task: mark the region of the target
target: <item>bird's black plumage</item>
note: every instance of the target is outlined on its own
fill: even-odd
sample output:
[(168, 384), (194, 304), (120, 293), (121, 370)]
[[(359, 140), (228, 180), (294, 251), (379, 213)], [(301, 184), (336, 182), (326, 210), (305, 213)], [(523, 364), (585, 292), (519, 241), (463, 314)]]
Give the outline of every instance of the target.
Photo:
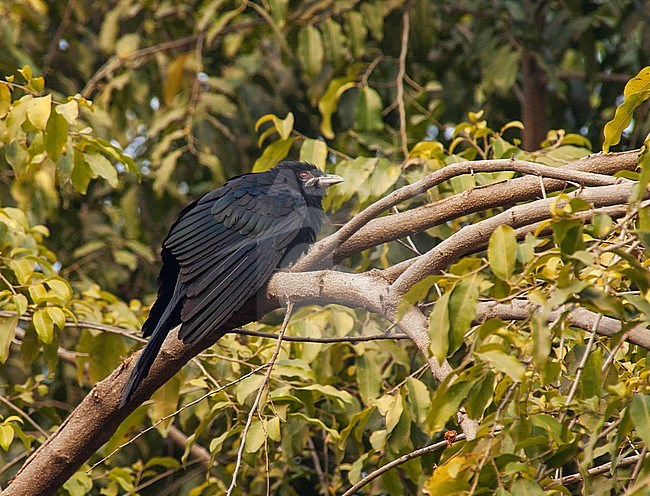
[(151, 336), (124, 386), (123, 404), (128, 401), (148, 372), (168, 332), (181, 323), (179, 338), (188, 343), (194, 343), (214, 332), (226, 329), (231, 318), (268, 281), (274, 270), (291, 264), (313, 243), (324, 218), (322, 199), (328, 186), (343, 180), (337, 176), (324, 174), (313, 165), (302, 162), (283, 162), (267, 172), (242, 175), (232, 179), (188, 206), (180, 214), (163, 243), (162, 252), (163, 266), (158, 279), (158, 296), (142, 329), (145, 337)]

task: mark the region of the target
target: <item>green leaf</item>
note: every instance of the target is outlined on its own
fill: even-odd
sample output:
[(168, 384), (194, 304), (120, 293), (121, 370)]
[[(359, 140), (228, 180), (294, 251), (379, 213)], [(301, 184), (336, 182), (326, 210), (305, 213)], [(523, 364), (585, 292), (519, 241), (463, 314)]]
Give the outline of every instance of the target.
[(63, 330), (65, 326), (66, 321), (65, 314), (61, 308), (52, 306), (50, 307), (46, 307), (45, 309), (48, 315), (53, 322), (59, 329)]
[(65, 149), (68, 137), (68, 123), (64, 117), (53, 111), (48, 121), (45, 133), (45, 148), (48, 154), (54, 163), (57, 163), (61, 157), (63, 150)]
[(444, 360), (447, 356), (449, 348), (449, 333), (450, 329), (449, 308), (449, 300), (451, 294), (448, 292), (443, 295), (435, 302), (434, 307), (429, 317), (429, 323), (428, 330), (431, 343), (431, 351), (436, 358), (440, 361)]
[(33, 319), (33, 323), (36, 330), (39, 338), (43, 343), (48, 344), (52, 343), (54, 335), (54, 324), (49, 314), (46, 309), (38, 309), (34, 314)]
[(332, 139), (336, 136), (333, 131), (331, 119), (333, 114), (337, 107), (338, 102), (342, 94), (355, 86), (354, 81), (355, 77), (344, 77), (331, 80), (323, 96), (318, 103), (318, 107), (322, 117), (320, 129), (324, 137), (328, 139)]
[(354, 58), (359, 59), (365, 54), (365, 42), (367, 35), (367, 29), (364, 24), (362, 13), (352, 10), (345, 13), (345, 29), (349, 37), (353, 56)]
[(646, 445), (650, 445), (650, 395), (642, 394), (636, 394), (632, 399), (628, 411), (634, 425), (637, 433), (643, 440)]
[(101, 154), (97, 153), (89, 154), (84, 153), (84, 158), (90, 168), (94, 174), (107, 180), (111, 187), (116, 188), (118, 185), (118, 177), (116, 169), (108, 159)]
[(513, 274), (515, 269), (517, 252), (517, 242), (515, 232), (513, 228), (504, 224), (496, 228), (490, 238), (488, 246), (488, 258), (490, 266), (494, 275), (503, 280), (509, 279)]
[(0, 425), (0, 446), (4, 451), (8, 451), (11, 444), (14, 438), (14, 428), (10, 425)]
[(518, 478), (512, 485), (510, 493), (517, 496), (544, 496), (546, 493), (539, 484), (535, 481), (531, 479), (525, 478)]
[(366, 187), (359, 191), (359, 197), (361, 201), (365, 201), (371, 198), (379, 198), (384, 195), (387, 191), (393, 187), (400, 177), (402, 172), (401, 166), (392, 162), (385, 158), (380, 158), (376, 163), (374, 170), (366, 184)]
[(236, 393), (237, 402), (240, 404), (244, 404), (244, 403), (250, 395), (257, 391), (264, 381), (264, 377), (261, 375), (253, 375), (243, 380), (237, 385), (235, 395)]
[(366, 353), (357, 357), (356, 364), (356, 375), (359, 386), (359, 392), (363, 400), (366, 405), (371, 405), (373, 400), (377, 398), (381, 389), (382, 373), (377, 359), (369, 358)]
[(62, 487), (67, 490), (70, 496), (83, 496), (87, 494), (90, 494), (93, 486), (92, 478), (87, 473), (88, 467), (85, 467), (78, 471), (69, 479), (66, 482)]
[[(637, 166), (641, 171), (638, 182), (633, 188), (633, 192), (630, 200), (633, 202), (638, 202), (643, 199), (647, 191), (648, 186), (650, 183), (650, 134), (646, 141), (638, 160), (638, 164)], [(647, 240), (642, 237), (642, 241), (647, 242)]]
[(521, 363), (517, 357), (507, 353), (500, 345), (494, 344), (487, 344), (474, 353), (483, 360), (487, 362), (492, 367), (497, 370), (506, 373), (514, 382), (521, 382), (524, 378), (526, 370), (525, 366)]
[(7, 317), (0, 317), (0, 363), (5, 363), (9, 355), (11, 343), (15, 336), (16, 330), (16, 326), (18, 325), (19, 317), (18, 315)]
[(405, 384), (408, 394), (408, 401), (407, 405), (412, 409), (414, 419), (416, 423), (421, 424), (425, 422), (431, 403), (430, 393), (428, 387), (421, 381), (413, 377), (408, 377)]
[(154, 182), (153, 189), (156, 194), (161, 195), (167, 186), (168, 187), (170, 178), (174, 171), (178, 160), (183, 153), (183, 148), (178, 148), (169, 153), (161, 160), (160, 165), (157, 171), (156, 178)]
[(262, 146), (265, 139), (275, 131), (277, 131), (281, 139), (287, 139), (290, 137), (293, 130), (295, 119), (293, 113), (289, 112), (285, 118), (286, 119), (281, 119), (273, 114), (266, 114), (258, 119), (255, 125), (255, 129), (257, 132), (263, 124), (270, 121), (273, 122), (274, 127), (269, 128), (263, 133), (258, 141), (258, 146)]
[(389, 434), (395, 429), (399, 422), (404, 410), (404, 406), (403, 401), (401, 395), (397, 394), (398, 395), (393, 396), (394, 400), (390, 408), (386, 412), (385, 418), (386, 428), (386, 433)]
[(19, 316), (23, 315), (27, 309), (28, 305), (28, 301), (26, 297), (22, 294), (18, 293), (18, 294), (13, 295), (14, 305), (15, 303), (17, 313), (18, 315)]
[(87, 164), (81, 151), (74, 147), (74, 164), (71, 176), (71, 180), (74, 187), (77, 191), (83, 194), (86, 194), (90, 181), (96, 176)]
[(377, 4), (363, 3), (361, 6), (361, 11), (365, 24), (369, 29), (371, 34), (374, 39), (381, 42), (384, 36), (384, 14)]
[(311, 139), (305, 139), (302, 144), (300, 150), (299, 160), (311, 163), (315, 165), (322, 170), (325, 168), (327, 156), (327, 146), (324, 141)]
[(383, 107), (380, 95), (377, 91), (367, 86), (363, 86), (358, 92), (354, 125), (354, 129), (358, 131), (378, 131), (383, 129), (384, 125), (382, 114)]
[(246, 436), (245, 443), (245, 451), (248, 453), (257, 453), (264, 444), (266, 440), (266, 434), (264, 430), (262, 422), (256, 417), (251, 424)]
[(437, 389), (430, 403), (436, 406), (430, 409), (427, 416), (427, 424), (432, 432), (437, 432), (443, 429), (445, 425), (458, 411), (461, 404), (467, 397), (475, 383), (467, 381), (462, 381), (453, 384), (450, 386), (442, 385)]
[(89, 352), (89, 363), (88, 374), (92, 385), (93, 384), (103, 379), (109, 375), (121, 361), (126, 352), (126, 348), (123, 337), (112, 333), (103, 333), (91, 338), (92, 342)]
[(346, 39), (342, 31), (341, 25), (330, 17), (327, 17), (321, 26), (321, 30), (323, 37), (323, 41), (326, 54), (329, 61), (335, 69), (340, 69), (345, 62), (346, 54)]
[(479, 420), (489, 405), (492, 403), (495, 392), (496, 375), (490, 371), (484, 378), (474, 384), (464, 404), (469, 418)]
[(274, 416), (266, 422), (266, 431), (269, 438), (270, 439), (277, 442), (281, 441), (281, 430), (280, 419), (278, 416)]
[(79, 106), (77, 100), (71, 100), (66, 103), (55, 106), (55, 113), (59, 114), (66, 120), (69, 125), (74, 125), (77, 120), (79, 112)]
[(7, 85), (0, 82), (0, 119), (4, 118), (8, 113), (11, 108), (11, 93)]
[(175, 97), (181, 89), (187, 60), (189, 56), (188, 52), (178, 56), (171, 61), (168, 66), (167, 69), (163, 87), (163, 102), (168, 106), (172, 105)]
[(626, 84), (624, 91), (624, 101), (616, 110), (614, 118), (605, 125), (604, 132), (604, 139), (602, 148), (604, 152), (608, 152), (610, 147), (619, 143), (623, 131), (630, 124), (634, 110), (650, 97), (650, 65), (640, 71), (637, 75)]
[[(181, 374), (175, 374), (172, 378), (153, 394), (151, 398), (153, 403), (150, 416), (153, 423), (164, 417), (176, 411), (178, 405), (179, 395), (182, 383)], [(164, 438), (169, 431), (174, 419), (172, 417), (161, 423), (156, 427)]]
[(314, 26), (310, 25), (300, 30), (298, 37), (298, 45), (297, 52), (298, 58), (303, 69), (306, 74), (314, 77), (320, 73), (323, 63), (324, 54), (323, 45), (320, 32)]
[(33, 98), (27, 105), (27, 116), (29, 120), (36, 129), (45, 130), (51, 113), (52, 105), (52, 99), (51, 94), (45, 95), (47, 96)]
[(290, 138), (288, 139), (282, 139), (275, 142), (265, 148), (263, 154), (256, 161), (253, 167), (253, 172), (262, 172), (270, 169), (287, 156), (296, 138)]
[(449, 336), (449, 349), (448, 353), (453, 353), (460, 347), (463, 342), (465, 334), (470, 330), (472, 320), (476, 317), (476, 309), (477, 309), (481, 279), (477, 273), (472, 273), (457, 283), (452, 291), (449, 301), (449, 319), (451, 326)]
[(53, 278), (46, 281), (45, 282), (51, 289), (54, 292), (63, 300), (66, 301), (70, 299), (72, 295), (72, 291), (70, 286), (68, 282), (62, 279), (58, 278)]
[(330, 385), (312, 384), (313, 385), (304, 386), (296, 389), (303, 391), (313, 391), (318, 392), (327, 397), (334, 399), (339, 403), (341, 407), (345, 408), (346, 405), (350, 405), (354, 403), (353, 398), (351, 394), (344, 390), (340, 390)]
[(20, 258), (18, 259), (14, 259), (9, 262), (9, 266), (14, 273), (17, 279), (20, 284), (28, 284), (35, 269), (35, 262), (26, 258)]
[(397, 321), (401, 320), (406, 313), (410, 310), (410, 308), (427, 296), (430, 290), (435, 284), (438, 279), (434, 276), (428, 276), (423, 279), (411, 287), (403, 296), (398, 306), (397, 313)]
[(487, 86), (487, 89), (495, 89), (502, 94), (506, 94), (512, 87), (516, 81), (519, 71), (520, 52), (511, 48), (508, 44), (504, 44), (491, 54), (489, 64), (485, 67), (483, 75), (483, 84)]
[(531, 316), (531, 332), (533, 340), (532, 360), (538, 370), (543, 370), (548, 363), (548, 358), (551, 350), (552, 340), (552, 335), (547, 312), (535, 312), (535, 314)]

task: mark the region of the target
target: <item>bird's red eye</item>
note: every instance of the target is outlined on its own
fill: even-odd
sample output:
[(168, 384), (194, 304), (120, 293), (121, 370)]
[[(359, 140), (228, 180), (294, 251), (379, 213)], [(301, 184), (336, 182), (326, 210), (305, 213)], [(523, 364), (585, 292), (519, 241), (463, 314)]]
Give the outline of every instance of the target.
[(311, 177), (311, 173), (307, 171), (300, 171), (299, 173), (299, 177), (302, 179), (307, 179)]

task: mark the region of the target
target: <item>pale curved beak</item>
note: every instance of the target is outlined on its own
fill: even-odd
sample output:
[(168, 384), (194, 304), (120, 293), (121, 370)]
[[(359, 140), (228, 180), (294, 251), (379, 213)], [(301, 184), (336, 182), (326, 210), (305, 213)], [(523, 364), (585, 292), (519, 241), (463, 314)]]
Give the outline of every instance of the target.
[(313, 179), (310, 181), (314, 181), (315, 185), (319, 187), (326, 188), (345, 181), (343, 177), (335, 174), (327, 174)]

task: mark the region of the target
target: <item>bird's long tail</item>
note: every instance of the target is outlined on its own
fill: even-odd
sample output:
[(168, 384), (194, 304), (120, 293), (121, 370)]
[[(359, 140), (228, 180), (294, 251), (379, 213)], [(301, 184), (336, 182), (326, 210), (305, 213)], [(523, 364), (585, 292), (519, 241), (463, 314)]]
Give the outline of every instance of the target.
[[(177, 284), (177, 290), (165, 310), (156, 324), (149, 340), (140, 355), (122, 389), (122, 400), (119, 406), (124, 406), (130, 399), (140, 384), (147, 375), (167, 335), (171, 329), (177, 325), (180, 315), (179, 301), (181, 300), (181, 291)], [(143, 327), (147, 328), (147, 321)]]
[(147, 375), (166, 337), (168, 330), (165, 332), (160, 329), (156, 329), (143, 350), (122, 389), (123, 396), (120, 406), (124, 406), (130, 399), (142, 381)]

